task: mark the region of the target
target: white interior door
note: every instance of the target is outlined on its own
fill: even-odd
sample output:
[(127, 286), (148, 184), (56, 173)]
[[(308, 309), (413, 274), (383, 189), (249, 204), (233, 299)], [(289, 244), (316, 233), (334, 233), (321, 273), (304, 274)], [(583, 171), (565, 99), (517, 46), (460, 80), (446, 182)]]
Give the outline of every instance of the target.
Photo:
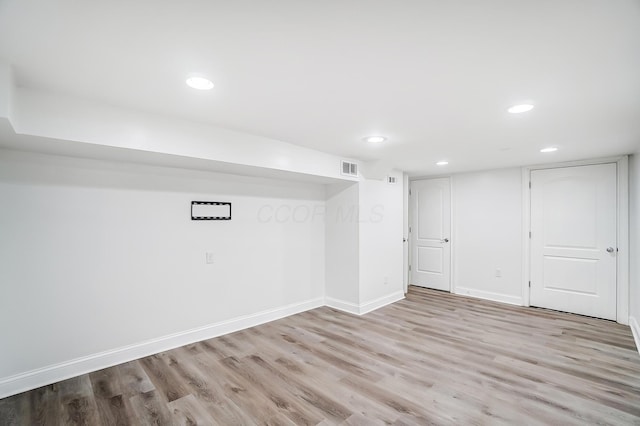
[(617, 248), (616, 239), (617, 196), (616, 163), (531, 171), (531, 278), (530, 305), (608, 319), (616, 320), (616, 264)]
[(412, 215), (410, 230), (412, 259), (411, 264), (411, 284), (441, 290), (450, 291), (450, 229), (450, 185), (449, 178), (434, 179), (413, 181), (411, 185), (410, 199)]

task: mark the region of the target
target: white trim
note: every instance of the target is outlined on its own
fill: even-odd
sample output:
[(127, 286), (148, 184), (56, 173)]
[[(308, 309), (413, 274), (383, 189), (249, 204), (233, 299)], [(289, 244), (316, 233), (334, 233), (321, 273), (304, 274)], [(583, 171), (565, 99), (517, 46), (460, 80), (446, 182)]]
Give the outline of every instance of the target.
[(463, 287), (457, 286), (455, 294), (469, 296), (478, 298), (488, 300), (521, 306), (522, 304), (522, 298), (517, 296), (507, 295), (503, 294), (479, 290)]
[(616, 163), (622, 160), (627, 157), (627, 155), (622, 155), (624, 156), (609, 157), (594, 159), (580, 160), (557, 163), (540, 164), (534, 165), (525, 166), (524, 168), (532, 170), (550, 169), (581, 166), (590, 165), (612, 163)]
[(523, 206), (523, 239), (522, 244), (523, 258), (522, 301), (524, 306), (530, 306), (529, 294), (530, 264), (530, 253), (528, 233), (530, 229), (531, 218), (530, 205), (530, 190), (528, 186), (531, 170), (537, 170), (590, 165), (616, 163), (617, 167), (617, 226), (618, 252), (616, 293), (617, 291), (616, 316), (617, 322), (626, 325), (629, 321), (629, 224), (628, 155), (624, 156), (550, 164), (527, 166), (522, 168)]
[(629, 317), (629, 323), (634, 339), (636, 346), (636, 348), (640, 355), (640, 326), (637, 321), (635, 317)]
[(628, 156), (624, 156), (617, 161), (617, 225), (617, 242), (618, 246), (617, 261), (617, 322), (625, 325), (629, 325), (629, 304), (630, 300), (629, 277), (630, 246), (629, 239), (629, 183)]
[(449, 242), (450, 256), (450, 275), (449, 292), (455, 295), (456, 287), (456, 280), (455, 261), (454, 250), (457, 239), (457, 235), (455, 232), (455, 228), (454, 224), (456, 223), (454, 219), (455, 204), (454, 199), (454, 182), (455, 180), (453, 176), (448, 176), (449, 180), (450, 220)]
[(235, 318), (233, 319), (149, 340), (139, 343), (111, 350), (36, 369), (31, 371), (0, 379), (0, 398), (6, 397), (63, 380), (154, 354), (189, 344), (245, 329), (323, 306), (324, 298), (316, 298), (310, 300)]
[(413, 203), (412, 199), (413, 195), (412, 192), (413, 180), (408, 180), (409, 187), (408, 210), (408, 226), (409, 230), (408, 234), (408, 247), (409, 251), (408, 253), (409, 269), (408, 274), (407, 293), (408, 291), (408, 287), (412, 285), (413, 279), (412, 280), (413, 270), (413, 244), (413, 224), (414, 218)]
[(394, 303), (405, 298), (404, 291), (398, 291), (391, 294), (366, 302), (360, 304), (359, 309), (359, 314), (362, 315), (370, 312), (380, 308), (387, 305)]
[(405, 295), (403, 291), (398, 291), (364, 303), (358, 304), (328, 297), (325, 298), (325, 305), (332, 308), (355, 315), (363, 315), (385, 306), (396, 302), (405, 298)]
[(325, 305), (332, 308), (355, 315), (359, 315), (359, 305), (330, 297), (325, 297)]
[(522, 172), (522, 256), (522, 306), (530, 306), (530, 289), (529, 285), (530, 275), (530, 240), (529, 236), (530, 228), (530, 217), (531, 213), (530, 206), (530, 191), (529, 184), (531, 180), (531, 169), (527, 167), (523, 167)]
[(409, 279), (410, 251), (410, 236), (408, 231), (409, 229), (409, 206), (410, 202), (409, 191), (409, 179), (407, 173), (403, 173), (403, 236), (404, 240), (403, 245), (403, 288), (405, 295), (408, 291)]

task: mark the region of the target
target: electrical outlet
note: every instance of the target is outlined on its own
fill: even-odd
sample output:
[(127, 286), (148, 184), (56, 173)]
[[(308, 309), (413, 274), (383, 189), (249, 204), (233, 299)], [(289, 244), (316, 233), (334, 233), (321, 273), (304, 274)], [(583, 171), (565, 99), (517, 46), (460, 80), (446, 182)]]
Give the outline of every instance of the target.
[(500, 268), (497, 268), (495, 271), (495, 277), (502, 277), (502, 272)]
[(212, 252), (206, 252), (206, 263), (208, 264), (212, 264), (214, 263), (214, 259), (213, 254)]

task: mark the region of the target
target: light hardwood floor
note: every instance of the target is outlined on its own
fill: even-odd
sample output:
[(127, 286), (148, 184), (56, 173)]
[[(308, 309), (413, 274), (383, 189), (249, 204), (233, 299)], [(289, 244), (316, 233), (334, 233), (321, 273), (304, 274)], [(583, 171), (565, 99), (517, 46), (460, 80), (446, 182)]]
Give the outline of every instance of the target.
[(343, 424), (364, 425), (387, 424), (557, 424), (640, 424), (640, 358), (628, 327), (607, 321), (540, 309), (516, 307), (412, 287), (406, 299), (358, 318), (329, 308), (321, 308), (222, 337), (190, 345), (0, 400), (0, 425), (72, 424), (105, 425), (185, 424), (224, 425), (275, 424)]

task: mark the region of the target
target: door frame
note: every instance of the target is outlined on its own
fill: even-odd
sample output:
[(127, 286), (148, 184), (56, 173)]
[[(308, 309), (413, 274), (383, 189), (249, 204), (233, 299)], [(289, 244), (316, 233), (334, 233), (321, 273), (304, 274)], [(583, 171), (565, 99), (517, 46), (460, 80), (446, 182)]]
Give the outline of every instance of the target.
[(408, 221), (409, 225), (408, 240), (408, 256), (409, 268), (407, 279), (407, 286), (412, 285), (410, 281), (411, 281), (413, 258), (413, 254), (412, 231), (414, 227), (414, 211), (413, 204), (411, 201), (411, 186), (414, 181), (418, 181), (440, 179), (447, 179), (449, 183), (450, 203), (449, 209), (450, 211), (449, 250), (450, 248), (449, 265), (450, 270), (449, 275), (449, 293), (455, 293), (454, 280), (454, 246), (455, 242), (454, 233), (454, 223), (453, 219), (454, 215), (453, 188), (453, 180), (450, 175), (436, 175), (438, 176), (426, 177), (419, 177), (408, 180), (408, 190), (409, 196), (408, 200), (409, 214)]
[(408, 288), (410, 280), (410, 272), (409, 267), (411, 263), (411, 250), (409, 230), (410, 224), (410, 208), (409, 195), (410, 181), (407, 173), (403, 173), (403, 289), (405, 296), (408, 292)]
[(530, 306), (530, 276), (531, 264), (530, 245), (531, 241), (529, 235), (531, 228), (531, 191), (530, 186), (531, 172), (537, 170), (613, 163), (617, 164), (617, 237), (618, 251), (616, 273), (616, 317), (617, 323), (629, 325), (629, 198), (628, 155), (624, 156), (539, 165), (522, 167), (522, 203), (523, 207), (522, 228), (522, 250), (523, 256), (522, 263), (523, 267), (522, 286), (522, 306)]

